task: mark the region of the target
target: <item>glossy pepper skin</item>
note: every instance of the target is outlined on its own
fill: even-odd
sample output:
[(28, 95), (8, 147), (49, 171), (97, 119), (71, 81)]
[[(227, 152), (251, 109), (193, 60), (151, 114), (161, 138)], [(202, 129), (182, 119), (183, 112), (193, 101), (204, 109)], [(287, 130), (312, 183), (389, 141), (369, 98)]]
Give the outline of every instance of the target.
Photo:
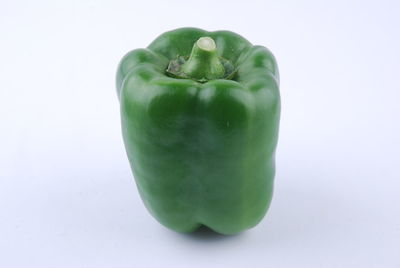
[[(117, 74), (117, 91), (121, 106), (121, 119), (123, 139), (139, 192), (148, 210), (162, 225), (179, 232), (191, 232), (204, 225), (221, 234), (235, 234), (254, 226), (263, 218), (271, 202), (275, 169), (275, 151), (277, 143), (280, 113), (279, 76), (275, 58), (269, 50), (261, 46), (254, 46), (241, 36), (229, 31), (208, 32), (194, 28), (182, 28), (162, 34), (145, 49), (137, 49), (130, 52), (121, 60)], [(237, 71), (232, 79), (214, 79), (201, 83), (191, 79), (172, 78), (166, 74), (169, 62), (180, 56), (189, 56), (194, 44), (200, 37), (210, 37), (215, 41), (218, 55), (231, 62)]]

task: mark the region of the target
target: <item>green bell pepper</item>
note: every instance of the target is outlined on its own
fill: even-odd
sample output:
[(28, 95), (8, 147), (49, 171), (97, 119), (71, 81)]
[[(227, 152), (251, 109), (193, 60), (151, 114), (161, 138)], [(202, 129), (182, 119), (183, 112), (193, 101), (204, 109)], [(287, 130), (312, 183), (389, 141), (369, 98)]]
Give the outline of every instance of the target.
[(182, 28), (162, 34), (145, 49), (137, 49), (130, 52), (121, 60), (117, 73), (117, 91), (120, 102), (122, 133), (128, 157), (139, 192), (147, 209), (162, 225), (179, 232), (191, 232), (204, 225), (221, 234), (234, 234), (255, 226), (264, 216), (271, 202), (275, 169), (275, 151), (277, 143), (280, 112), (279, 79), (277, 64), (271, 52), (263, 46), (254, 46), (241, 36), (229, 31), (208, 32), (194, 28)]

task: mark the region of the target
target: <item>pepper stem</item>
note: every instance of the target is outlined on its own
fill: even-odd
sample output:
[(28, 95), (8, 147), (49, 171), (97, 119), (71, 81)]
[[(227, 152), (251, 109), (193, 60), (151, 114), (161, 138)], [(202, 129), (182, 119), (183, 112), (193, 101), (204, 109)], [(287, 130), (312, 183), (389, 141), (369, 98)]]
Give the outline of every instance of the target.
[(216, 45), (213, 39), (209, 37), (202, 37), (196, 41), (193, 47), (189, 58), (182, 66), (182, 71), (188, 76), (197, 80), (207, 80), (218, 79), (223, 77), (225, 73), (225, 69), (219, 58), (217, 54)]

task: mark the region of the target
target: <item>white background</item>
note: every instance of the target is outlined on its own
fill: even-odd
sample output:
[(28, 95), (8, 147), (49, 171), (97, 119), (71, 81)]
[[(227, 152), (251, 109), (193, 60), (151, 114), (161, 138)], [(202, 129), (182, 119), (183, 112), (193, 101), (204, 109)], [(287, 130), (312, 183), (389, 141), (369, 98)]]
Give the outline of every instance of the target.
[[(400, 129), (399, 125), (400, 71), (400, 7), (397, 1), (137, 1), (3, 1), (0, 7), (0, 267), (286, 267), (400, 267)], [(255, 228), (236, 236), (225, 237), (202, 230), (192, 235), (178, 234), (162, 227), (146, 211), (138, 195), (125, 153), (121, 137), (118, 102), (115, 91), (115, 71), (120, 58), (131, 49), (145, 47), (162, 32), (185, 26), (193, 26), (211, 30), (227, 29), (241, 34), (253, 43), (267, 46), (277, 57), (281, 76), (282, 116), (277, 159), (276, 187), (272, 206), (265, 219)]]

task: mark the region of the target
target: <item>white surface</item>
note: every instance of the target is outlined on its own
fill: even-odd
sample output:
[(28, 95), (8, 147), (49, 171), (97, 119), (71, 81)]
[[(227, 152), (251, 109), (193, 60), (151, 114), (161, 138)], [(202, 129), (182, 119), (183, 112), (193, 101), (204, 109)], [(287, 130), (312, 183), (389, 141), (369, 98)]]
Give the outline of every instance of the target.
[[(8, 1), (0, 3), (0, 261), (0, 267), (272, 267), (400, 267), (400, 141), (399, 114), (400, 71), (399, 1), (257, 1), (236, 2), (232, 1), (124, 1)], [(269, 214), (257, 227), (238, 236), (228, 237), (217, 236), (203, 231), (192, 235), (181, 235), (165, 229), (152, 218), (141, 203), (126, 158), (120, 131), (118, 103), (114, 83), (115, 70), (120, 58), (131, 49), (145, 47), (162, 32), (183, 26), (195, 26), (209, 30), (226, 29), (240, 33), (253, 43), (268, 46), (277, 57), (281, 75), (282, 109), (281, 131), (277, 157), (277, 170), (275, 194)]]

